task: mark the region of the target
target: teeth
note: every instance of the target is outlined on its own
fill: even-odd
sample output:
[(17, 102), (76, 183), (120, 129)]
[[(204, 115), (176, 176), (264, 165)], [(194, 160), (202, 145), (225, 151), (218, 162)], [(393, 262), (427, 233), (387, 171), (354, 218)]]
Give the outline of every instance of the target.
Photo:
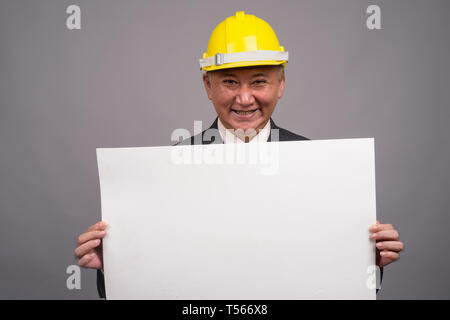
[(246, 115), (250, 114), (254, 112), (254, 110), (252, 111), (234, 111), (240, 115)]

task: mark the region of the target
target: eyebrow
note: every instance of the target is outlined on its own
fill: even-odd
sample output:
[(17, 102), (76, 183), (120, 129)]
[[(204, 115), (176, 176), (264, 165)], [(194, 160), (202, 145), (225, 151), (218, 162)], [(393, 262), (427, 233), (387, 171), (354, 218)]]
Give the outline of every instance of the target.
[(262, 76), (268, 76), (264, 73), (259, 73), (252, 75), (252, 78)]
[(238, 77), (234, 74), (226, 73), (221, 75), (223, 76), (221, 77)]

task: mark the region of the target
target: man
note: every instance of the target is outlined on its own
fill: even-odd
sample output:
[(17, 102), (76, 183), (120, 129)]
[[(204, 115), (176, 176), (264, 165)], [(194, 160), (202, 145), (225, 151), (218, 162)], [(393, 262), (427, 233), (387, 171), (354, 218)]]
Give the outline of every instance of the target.
[[(285, 86), (285, 78), (284, 69), (288, 60), (288, 53), (284, 51), (271, 27), (264, 21), (252, 15), (247, 15), (243, 12), (237, 12), (235, 16), (229, 17), (218, 25), (212, 33), (207, 51), (200, 60), (200, 66), (204, 70), (203, 81), (208, 97), (212, 102), (218, 116), (210, 128), (195, 136), (180, 142), (184, 144), (239, 143), (306, 140), (308, 139), (277, 126), (271, 117), (278, 100), (282, 97)], [(79, 259), (79, 265), (88, 268), (98, 269), (97, 285), (100, 296), (105, 297), (104, 281), (102, 272), (103, 262), (101, 240), (106, 234), (106, 223), (99, 221), (79, 236), (75, 253)], [(370, 227), (371, 238), (376, 240), (376, 264), (381, 268), (399, 259), (399, 252), (403, 250), (403, 243), (399, 241), (398, 231), (390, 224), (380, 224), (377, 220), (377, 224)]]

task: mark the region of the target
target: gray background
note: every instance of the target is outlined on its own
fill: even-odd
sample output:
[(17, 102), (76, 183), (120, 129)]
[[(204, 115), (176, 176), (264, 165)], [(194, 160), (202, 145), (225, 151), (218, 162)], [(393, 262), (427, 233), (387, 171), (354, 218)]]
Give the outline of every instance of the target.
[[(64, 299), (97, 298), (94, 270), (82, 270), (82, 289), (69, 291), (65, 286), (67, 265), (76, 264), (73, 252), (78, 234), (101, 217), (95, 147), (109, 147), (169, 145), (172, 129), (179, 128), (193, 129), (193, 120), (203, 120), (206, 127), (214, 120), (215, 112), (204, 91), (197, 60), (205, 50), (211, 32), (218, 22), (240, 10), (257, 15), (270, 23), (290, 55), (286, 91), (273, 116), (278, 125), (313, 139), (376, 137), (377, 205), (379, 220), (396, 225), (406, 246), (400, 261), (387, 267), (379, 299), (450, 298), (449, 251), (448, 233), (450, 200), (449, 95), (450, 72), (449, 1), (412, 0), (392, 1), (316, 1), (213, 1), (69, 1), (47, 0), (35, 1), (1, 0), (0, 9), (0, 298), (60, 298)], [(66, 7), (70, 4), (81, 5), (82, 30), (69, 31), (66, 27)], [(367, 30), (365, 10), (370, 3), (381, 6), (382, 30)]]

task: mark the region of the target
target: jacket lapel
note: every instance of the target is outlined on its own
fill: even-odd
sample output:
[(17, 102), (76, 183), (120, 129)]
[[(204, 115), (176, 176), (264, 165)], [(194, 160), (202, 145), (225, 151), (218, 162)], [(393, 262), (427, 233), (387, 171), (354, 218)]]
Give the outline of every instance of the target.
[[(298, 135), (277, 126), (271, 117), (270, 120), (270, 133), (267, 142), (278, 141), (289, 141), (306, 140), (310, 139)], [(223, 142), (220, 135), (218, 128), (218, 116), (216, 118), (210, 127), (202, 133), (201, 137), (202, 139), (201, 144), (222, 144)], [(215, 135), (214, 133), (210, 139), (203, 140), (203, 136), (208, 130), (215, 130)], [(273, 130), (277, 130), (278, 139), (272, 136)], [(195, 142), (192, 144), (196, 144)], [(275, 138), (275, 140), (272, 139)]]

